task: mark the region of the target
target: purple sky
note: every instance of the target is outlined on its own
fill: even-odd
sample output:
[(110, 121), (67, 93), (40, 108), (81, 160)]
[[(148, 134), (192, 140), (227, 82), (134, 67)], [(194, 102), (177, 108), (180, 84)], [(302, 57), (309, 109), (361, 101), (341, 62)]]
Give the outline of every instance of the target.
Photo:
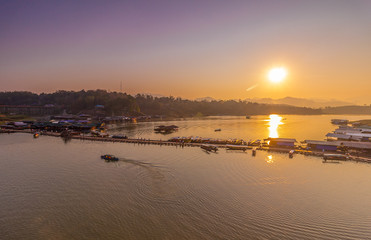
[[(363, 103), (371, 103), (371, 68), (369, 63), (371, 58), (371, 1), (343, 1), (339, 0), (307, 1), (202, 1), (193, 1), (3, 1), (0, 7), (0, 91), (17, 90), (27, 90), (37, 92), (51, 92), (57, 90), (105, 89), (118, 91), (122, 80), (123, 91), (130, 93), (153, 93), (191, 98), (208, 96), (225, 99), (260, 97), (286, 97), (331, 98), (357, 100)], [(266, 80), (266, 72), (273, 66), (285, 66), (289, 73), (288, 78), (280, 84), (273, 84)], [(246, 92), (252, 85), (256, 87)]]

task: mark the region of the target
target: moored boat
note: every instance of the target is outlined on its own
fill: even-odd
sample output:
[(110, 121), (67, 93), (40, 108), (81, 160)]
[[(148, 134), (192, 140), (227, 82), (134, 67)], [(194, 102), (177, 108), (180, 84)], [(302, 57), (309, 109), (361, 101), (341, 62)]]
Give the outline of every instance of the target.
[(91, 131), (91, 135), (97, 137), (103, 137), (101, 138), (109, 137), (109, 134), (104, 132), (99, 132), (101, 131), (93, 130), (95, 131)]
[(112, 138), (117, 139), (127, 139), (129, 138), (125, 135), (113, 135)]
[(339, 161), (331, 161), (323, 160), (322, 163), (333, 163), (338, 164), (341, 162)]
[(349, 156), (348, 156), (344, 154), (324, 154), (323, 156), (324, 160), (344, 160), (344, 161), (349, 159)]
[(227, 150), (240, 150), (245, 151), (252, 148), (251, 146), (235, 145), (226, 145)]
[(248, 145), (251, 146), (260, 146), (261, 144), (261, 140), (260, 139), (256, 139), (258, 140), (250, 141), (249, 140)]
[(207, 151), (212, 151), (216, 152), (218, 149), (218, 147), (213, 145), (206, 144), (202, 144), (204, 145), (201, 145), (201, 149), (203, 149)]

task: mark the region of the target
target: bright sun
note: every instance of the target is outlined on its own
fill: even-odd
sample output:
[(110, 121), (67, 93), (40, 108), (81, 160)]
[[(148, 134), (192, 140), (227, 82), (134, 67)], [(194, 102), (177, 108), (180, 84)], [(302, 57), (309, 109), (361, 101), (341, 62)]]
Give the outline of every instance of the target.
[(287, 72), (285, 68), (281, 67), (277, 67), (272, 69), (268, 72), (268, 78), (270, 81), (274, 83), (278, 83), (282, 81), (287, 76)]

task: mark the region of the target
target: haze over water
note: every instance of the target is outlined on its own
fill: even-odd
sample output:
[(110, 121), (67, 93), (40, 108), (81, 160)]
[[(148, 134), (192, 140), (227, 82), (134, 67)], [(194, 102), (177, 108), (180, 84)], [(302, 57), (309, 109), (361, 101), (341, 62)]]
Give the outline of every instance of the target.
[[(321, 158), (299, 155), (290, 160), (286, 154), (271, 153), (259, 150), (256, 157), (252, 157), (250, 152), (232, 152), (222, 149), (216, 154), (208, 154), (198, 148), (81, 141), (73, 140), (65, 144), (62, 139), (44, 136), (34, 140), (30, 134), (0, 134), (0, 162), (1, 166), (0, 183), (0, 231), (3, 239), (365, 239), (371, 237), (371, 200), (370, 185), (371, 165), (362, 163), (346, 162), (339, 164), (323, 164)], [(236, 117), (197, 120), (191, 119), (172, 123), (180, 126), (179, 134), (229, 138), (234, 133), (243, 138), (262, 138), (274, 132), (267, 123), (268, 115), (249, 120)], [(294, 137), (300, 140), (308, 138), (323, 139), (327, 126), (331, 131), (336, 127), (329, 124), (328, 116), (281, 116), (283, 124), (276, 129), (279, 137)], [(158, 123), (140, 123), (134, 128), (123, 129), (119, 132), (141, 137), (157, 136), (147, 130)], [(108, 163), (100, 159), (100, 155), (110, 153), (120, 157), (120, 161)], [(216, 133), (213, 129), (221, 127), (223, 131)]]

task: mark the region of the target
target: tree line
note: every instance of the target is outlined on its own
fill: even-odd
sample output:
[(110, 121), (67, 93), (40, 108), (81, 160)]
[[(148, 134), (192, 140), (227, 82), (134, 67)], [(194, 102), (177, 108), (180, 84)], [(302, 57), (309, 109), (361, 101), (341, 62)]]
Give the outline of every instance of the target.
[(184, 99), (171, 97), (154, 97), (150, 95), (140, 95), (132, 96), (128, 94), (119, 92), (109, 92), (105, 90), (95, 90), (67, 91), (61, 90), (53, 93), (44, 93), (38, 94), (24, 91), (4, 92), (0, 92), (0, 105), (32, 105), (37, 106), (54, 105), (55, 107), (73, 114), (86, 113), (95, 109), (99, 105), (103, 105), (106, 115), (128, 115), (132, 116), (149, 115), (159, 115), (169, 117), (187, 117), (198, 116), (231, 115), (239, 116), (248, 115), (259, 115), (276, 113), (279, 114), (299, 114), (303, 115), (326, 114), (344, 114), (351, 110), (352, 114), (371, 114), (371, 106), (336, 107), (332, 108), (316, 109), (305, 107), (297, 107), (288, 105), (262, 104), (251, 102), (230, 100), (209, 101), (195, 101)]

